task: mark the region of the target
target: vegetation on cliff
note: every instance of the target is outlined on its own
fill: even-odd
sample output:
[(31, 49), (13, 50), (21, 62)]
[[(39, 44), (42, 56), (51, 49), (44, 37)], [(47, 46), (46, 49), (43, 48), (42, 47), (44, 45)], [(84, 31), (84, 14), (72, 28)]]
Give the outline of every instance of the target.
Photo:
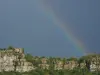
[[(1, 49), (0, 47), (1, 53), (1, 54), (5, 53), (10, 52), (11, 49), (13, 52), (13, 54), (19, 59), (15, 61), (18, 63), (19, 63), (19, 60), (21, 64), (21, 61), (24, 61), (23, 58), (28, 62), (32, 63), (32, 65), (33, 65), (35, 69), (33, 70), (31, 70), (27, 72), (16, 72), (16, 67), (19, 65), (15, 64), (15, 66), (14, 64), (15, 70), (11, 72), (2, 71), (0, 74), (1, 75), (100, 75), (100, 55), (98, 54), (92, 54), (80, 57), (81, 58), (70, 57), (72, 58), (66, 58), (50, 57), (43, 57), (33, 56), (29, 54), (25, 54), (25, 56), (23, 55), (24, 51), (24, 48), (22, 49), (15, 48), (11, 46), (7, 47), (9, 48), (5, 48)], [(13, 50), (16, 50), (15, 53)]]
[(39, 69), (35, 69), (37, 70), (33, 70), (29, 72), (19, 73), (21, 72), (1, 72), (0, 75), (100, 75), (100, 73), (92, 72), (87, 71), (87, 70), (80, 69), (76, 69), (69, 71), (71, 70), (47, 70)]

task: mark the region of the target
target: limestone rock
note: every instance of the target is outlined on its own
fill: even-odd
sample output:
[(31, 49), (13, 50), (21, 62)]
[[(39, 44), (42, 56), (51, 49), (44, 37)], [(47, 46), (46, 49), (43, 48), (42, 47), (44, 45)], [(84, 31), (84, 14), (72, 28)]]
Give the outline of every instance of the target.
[(20, 49), (16, 48), (13, 50), (4, 50), (0, 51), (0, 72), (5, 71), (14, 71), (21, 72), (30, 71), (34, 69), (33, 65), (32, 64), (32, 63), (26, 61), (25, 57), (24, 59), (25, 56), (21, 48)]

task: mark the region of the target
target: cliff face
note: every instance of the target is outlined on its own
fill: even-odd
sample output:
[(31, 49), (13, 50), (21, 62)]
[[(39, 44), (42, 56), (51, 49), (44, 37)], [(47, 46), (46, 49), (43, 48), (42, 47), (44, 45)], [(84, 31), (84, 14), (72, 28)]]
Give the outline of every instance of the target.
[(22, 72), (29, 71), (35, 68), (33, 66), (32, 63), (25, 61), (27, 60), (23, 57), (25, 56), (23, 50), (21, 49), (15, 49), (13, 50), (4, 50), (0, 51), (0, 72), (5, 71), (13, 71)]
[(15, 71), (20, 72), (24, 72), (28, 71), (26, 72), (33, 70), (37, 68), (48, 69), (60, 70), (62, 69), (73, 70), (73, 69), (78, 67), (81, 68), (87, 67), (90, 71), (100, 71), (100, 56), (98, 57), (97, 55), (92, 57), (93, 58), (88, 58), (87, 61), (88, 61), (87, 63), (84, 59), (84, 62), (79, 63), (78, 61), (74, 59), (75, 60), (70, 60), (58, 58), (51, 58), (41, 57), (43, 58), (39, 57), (36, 57), (30, 56), (32, 61), (31, 62), (27, 62), (29, 61), (25, 58), (25, 55), (23, 49), (19, 48), (13, 48), (15, 49), (7, 50), (0, 50), (0, 72), (5, 71)]
[[(84, 58), (84, 61), (80, 63), (78, 61), (72, 60), (67, 60), (66, 58), (66, 61), (63, 61), (63, 59), (59, 60), (58, 61), (56, 57), (56, 60), (55, 58), (51, 60), (51, 59), (46, 59), (45, 57), (46, 60), (43, 59), (45, 58), (41, 59), (42, 61), (42, 63), (38, 65), (40, 66), (44, 69), (50, 69), (51, 65), (54, 70), (57, 70), (65, 69), (68, 70), (73, 70), (74, 68), (78, 68), (83, 69), (81, 68), (86, 68), (92, 72), (95, 71), (100, 71), (100, 56), (95, 56), (97, 57), (92, 57), (87, 59), (87, 62)], [(49, 63), (47, 63), (47, 61), (51, 61), (50, 60), (52, 61)], [(45, 62), (45, 63), (44, 64), (44, 62)], [(53, 64), (51, 64), (51, 63), (52, 63)]]

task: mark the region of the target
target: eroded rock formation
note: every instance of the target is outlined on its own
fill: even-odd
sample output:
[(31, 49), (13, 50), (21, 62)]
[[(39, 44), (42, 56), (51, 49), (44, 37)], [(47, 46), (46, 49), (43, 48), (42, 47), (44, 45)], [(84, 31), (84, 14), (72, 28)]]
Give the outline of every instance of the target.
[(22, 72), (29, 71), (35, 68), (33, 67), (32, 63), (26, 61), (25, 57), (24, 59), (25, 56), (23, 50), (20, 48), (16, 48), (12, 50), (4, 50), (0, 51), (0, 72), (3, 71), (13, 71)]

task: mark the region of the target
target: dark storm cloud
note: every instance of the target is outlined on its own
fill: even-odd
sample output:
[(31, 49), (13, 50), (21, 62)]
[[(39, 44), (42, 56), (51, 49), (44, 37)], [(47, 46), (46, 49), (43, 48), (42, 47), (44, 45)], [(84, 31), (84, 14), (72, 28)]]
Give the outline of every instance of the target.
[[(10, 45), (12, 45), (16, 47), (24, 47), (26, 51), (26, 52), (31, 53), (34, 55), (47, 56), (81, 56), (80, 52), (72, 45), (74, 44), (69, 41), (65, 36), (64, 32), (58, 27), (44, 14), (39, 9), (37, 0), (31, 0), (29, 1), (25, 0), (21, 0), (13, 1), (15, 0), (10, 0), (8, 1), (0, 1), (0, 44), (1, 42), (0, 47), (6, 47)], [(64, 1), (58, 0), (44, 0), (45, 2), (45, 4), (52, 6), (53, 9), (56, 13), (61, 21), (62, 21), (67, 25), (68, 22), (70, 25), (71, 30), (77, 39), (80, 39), (85, 45), (85, 47), (87, 47), (89, 51), (94, 52), (99, 52), (100, 42), (99, 38), (100, 38), (99, 32), (100, 32), (99, 27), (100, 29), (100, 8), (99, 10), (100, 4), (99, 6), (100, 1), (99, 0), (93, 1), (95, 0), (86, 0), (82, 1), (76, 0), (75, 1), (69, 0), (62, 0)]]

